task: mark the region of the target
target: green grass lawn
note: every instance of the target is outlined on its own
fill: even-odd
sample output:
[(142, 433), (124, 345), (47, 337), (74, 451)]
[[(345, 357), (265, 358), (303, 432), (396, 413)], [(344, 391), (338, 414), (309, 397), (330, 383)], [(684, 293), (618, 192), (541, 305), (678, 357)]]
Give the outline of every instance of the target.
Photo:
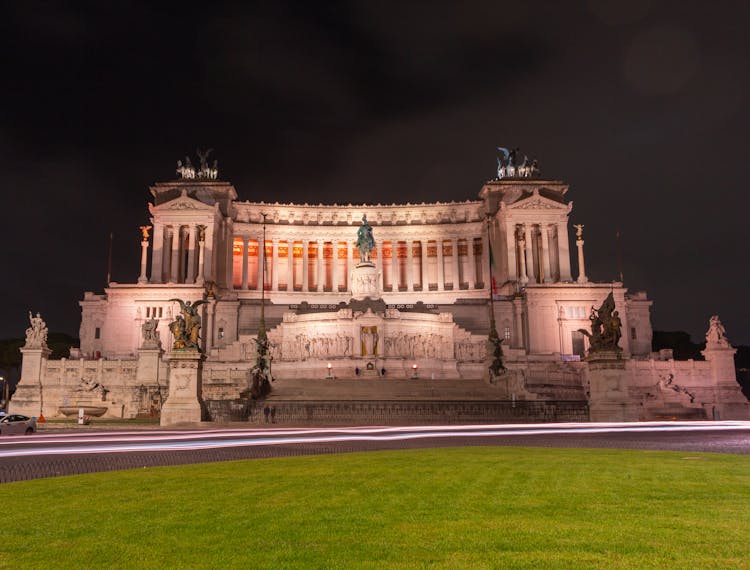
[(301, 457), (147, 469), (11, 483), (0, 486), (0, 497), (5, 515), (0, 546), (0, 567), (5, 568), (385, 568), (750, 568), (750, 457), (716, 454), (490, 447), (404, 451)]

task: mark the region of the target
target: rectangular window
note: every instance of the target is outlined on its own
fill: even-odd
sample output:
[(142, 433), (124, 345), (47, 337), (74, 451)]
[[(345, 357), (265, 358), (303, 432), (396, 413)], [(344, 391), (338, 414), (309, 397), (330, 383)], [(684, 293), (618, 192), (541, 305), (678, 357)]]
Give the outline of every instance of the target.
[(511, 339), (511, 328), (509, 327), (505, 327), (504, 330), (504, 338), (506, 341), (510, 341)]
[(637, 332), (635, 327), (631, 327), (631, 338), (632, 340), (636, 340), (637, 338)]
[(100, 339), (100, 327), (96, 327), (95, 330), (95, 339)]
[(146, 307), (146, 318), (150, 318), (150, 307)]

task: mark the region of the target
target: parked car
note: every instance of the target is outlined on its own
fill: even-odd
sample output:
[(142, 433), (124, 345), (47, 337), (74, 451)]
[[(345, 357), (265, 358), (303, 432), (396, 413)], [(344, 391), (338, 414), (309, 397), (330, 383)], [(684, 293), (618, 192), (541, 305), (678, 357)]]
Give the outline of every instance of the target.
[(36, 418), (30, 418), (26, 416), (18, 414), (11, 414), (0, 417), (0, 435), (24, 434), (29, 435), (37, 431), (37, 425)]

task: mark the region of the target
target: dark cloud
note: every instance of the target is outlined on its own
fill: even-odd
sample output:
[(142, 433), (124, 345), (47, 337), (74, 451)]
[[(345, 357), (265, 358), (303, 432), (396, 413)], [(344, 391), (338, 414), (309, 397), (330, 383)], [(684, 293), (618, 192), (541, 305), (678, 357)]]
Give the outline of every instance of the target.
[(20, 3), (2, 22), (4, 105), (0, 112), (0, 150), (6, 199), (3, 298), (14, 300), (0, 327), (0, 337), (22, 334), (26, 309), (41, 310), (53, 329), (77, 332), (77, 302), (84, 290), (101, 290), (105, 279), (108, 234), (114, 232), (113, 280), (130, 283), (138, 276), (140, 226), (147, 218), (148, 184), (173, 177), (175, 160), (199, 147), (214, 147), (224, 177), (234, 182), (242, 199), (311, 202), (412, 202), (475, 198), (484, 180), (494, 175), (496, 145), (514, 145), (539, 158), (545, 175), (570, 182), (574, 222), (585, 224), (588, 272), (593, 279), (611, 280), (619, 274), (615, 231), (620, 230), (625, 281), (632, 289), (647, 289), (654, 300), (654, 326), (703, 334), (709, 315), (719, 312), (734, 342), (750, 343), (750, 311), (745, 296), (744, 242), (748, 201), (744, 171), (748, 125), (748, 4), (746, 2), (605, 2), (274, 2), (160, 5), (126, 2), (72, 6), (68, 3)]

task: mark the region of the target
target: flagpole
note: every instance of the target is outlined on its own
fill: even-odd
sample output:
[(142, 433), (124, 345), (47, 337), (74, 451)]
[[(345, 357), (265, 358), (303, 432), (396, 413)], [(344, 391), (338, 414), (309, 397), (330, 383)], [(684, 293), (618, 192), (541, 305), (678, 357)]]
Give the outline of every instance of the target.
[(496, 328), (496, 325), (494, 311), (493, 286), (492, 261), (492, 254), (490, 232), (491, 214), (487, 213), (486, 216), (487, 243), (488, 243), (488, 271), (489, 281), (488, 285), (489, 295), (490, 323), (489, 340), (492, 341), (499, 338)]
[(266, 333), (264, 313), (265, 289), (265, 275), (266, 253), (266, 221), (267, 213), (261, 213), (263, 220), (263, 229), (261, 267), (261, 302), (260, 319), (258, 336), (259, 340), (266, 340)]

